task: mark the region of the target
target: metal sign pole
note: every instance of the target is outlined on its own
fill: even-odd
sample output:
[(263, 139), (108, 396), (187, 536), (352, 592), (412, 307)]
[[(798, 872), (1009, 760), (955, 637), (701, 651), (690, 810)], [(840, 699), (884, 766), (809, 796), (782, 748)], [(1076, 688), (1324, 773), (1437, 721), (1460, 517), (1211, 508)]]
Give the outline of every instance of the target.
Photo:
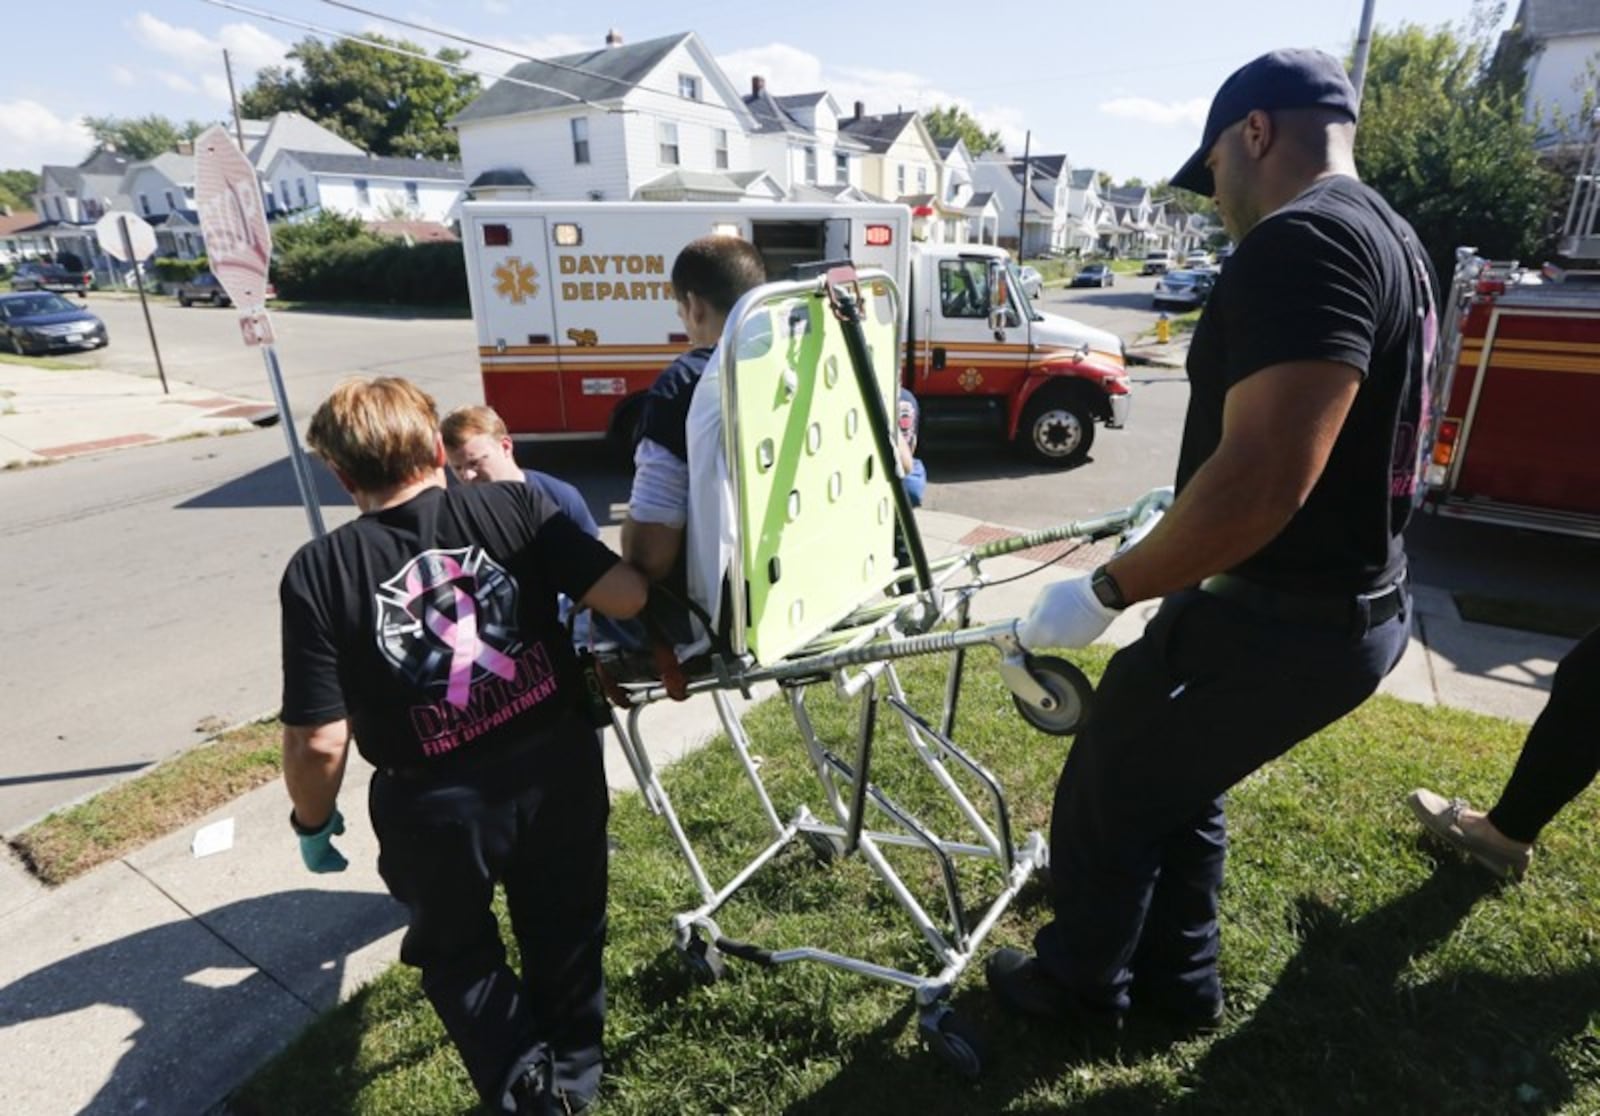
[(290, 463), (313, 537), (322, 537), (326, 532), (311, 469), (299, 442), (274, 344), (261, 345), (269, 381), (286, 439)]
[(170, 393), (157, 340), (149, 310), (144, 286), (142, 280), (142, 266), (133, 249), (126, 216), (119, 216), (117, 221), (127, 260), (134, 269), (137, 287), (164, 395)]

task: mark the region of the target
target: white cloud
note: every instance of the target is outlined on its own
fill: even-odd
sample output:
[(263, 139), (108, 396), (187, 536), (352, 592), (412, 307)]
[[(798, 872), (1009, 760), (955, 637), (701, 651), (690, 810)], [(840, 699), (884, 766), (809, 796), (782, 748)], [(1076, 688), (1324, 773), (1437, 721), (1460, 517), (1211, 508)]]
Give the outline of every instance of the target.
[(1097, 107), (1100, 112), (1119, 118), (1164, 126), (1184, 126), (1198, 128), (1203, 126), (1210, 104), (1209, 98), (1198, 98), (1181, 101), (1160, 101), (1139, 97), (1122, 97), (1100, 103)]
[(0, 150), (5, 151), (6, 166), (36, 170), (44, 164), (77, 165), (93, 147), (92, 137), (78, 119), (60, 117), (47, 107), (31, 100), (0, 101)]
[[(234, 23), (223, 26), (213, 38), (194, 28), (170, 24), (142, 10), (127, 25), (140, 44), (181, 64), (188, 72), (201, 77), (199, 87), (214, 101), (227, 102), (227, 86), (222, 74), (222, 51), (226, 49), (234, 66), (236, 79), (243, 86), (250, 85), (256, 72), (265, 66), (282, 64), (289, 45), (249, 23)], [(197, 88), (192, 80), (168, 73), (161, 78), (169, 87), (188, 92)], [(188, 90), (176, 83), (174, 77), (188, 82)]]
[(167, 87), (178, 92), (192, 94), (196, 92), (198, 88), (193, 81), (179, 73), (167, 71), (156, 71), (155, 75), (158, 81)]
[(118, 86), (131, 87), (138, 83), (137, 75), (129, 67), (118, 65), (113, 67), (110, 72), (112, 79)]

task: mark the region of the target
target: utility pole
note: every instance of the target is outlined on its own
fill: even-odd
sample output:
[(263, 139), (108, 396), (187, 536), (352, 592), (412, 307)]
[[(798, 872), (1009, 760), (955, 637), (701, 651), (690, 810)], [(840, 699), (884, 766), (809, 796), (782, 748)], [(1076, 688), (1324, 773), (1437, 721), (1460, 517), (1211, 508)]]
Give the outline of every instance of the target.
[(241, 151), (248, 155), (245, 149), (244, 139), (242, 131), (242, 123), (231, 66), (231, 62), (228, 51), (224, 48), (223, 53), (226, 74), (233, 114), (236, 138)]
[(1031, 165), (1031, 129), (1025, 135), (1021, 200), (1019, 208), (1019, 231), (1017, 257), (1019, 264), (1024, 260), (1026, 220), (1030, 189)]
[(1364, 85), (1370, 52), (1372, 30), (1376, 0), (1364, 0), (1358, 33), (1353, 56), (1351, 80), (1356, 95), (1358, 108), (1363, 97)]

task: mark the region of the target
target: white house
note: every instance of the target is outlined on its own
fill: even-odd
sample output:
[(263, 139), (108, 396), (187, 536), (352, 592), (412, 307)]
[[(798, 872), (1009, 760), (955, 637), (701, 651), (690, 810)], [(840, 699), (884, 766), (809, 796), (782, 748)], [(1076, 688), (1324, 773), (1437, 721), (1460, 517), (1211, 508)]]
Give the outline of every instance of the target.
[[(1069, 197), (1067, 160), (1065, 155), (1032, 156), (1025, 162), (1000, 153), (988, 153), (974, 164), (975, 185), (979, 190), (991, 192), (998, 212), (999, 244), (1019, 251), (1019, 225), (1021, 237), (1020, 253), (1023, 258), (1060, 254), (1066, 251), (1067, 206)], [(1023, 212), (1025, 178), (1027, 186), (1026, 213)]]
[(370, 221), (389, 219), (406, 219), (446, 223), (453, 219), (463, 191), (462, 170), (458, 164), (420, 159), (280, 150), (262, 172), (273, 183), (279, 209), (292, 212), (323, 209)]
[(241, 120), (239, 130), (243, 133), (245, 153), (262, 178), (261, 182), (264, 202), (269, 213), (293, 210), (287, 199), (278, 199), (276, 191), (277, 184), (264, 174), (280, 151), (291, 151), (366, 156), (362, 148), (297, 112), (280, 112), (268, 120)]
[(979, 242), (996, 244), (999, 234), (999, 212), (991, 191), (979, 191), (975, 188), (976, 162), (962, 139), (935, 141), (943, 163), (941, 178), (943, 189), (938, 201), (939, 218), (943, 227), (940, 240), (947, 243)]
[(777, 182), (791, 199), (814, 200), (817, 196), (836, 197), (859, 193), (862, 156), (868, 151), (867, 145), (840, 132), (838, 103), (826, 91), (777, 97), (767, 90), (764, 77), (754, 76), (750, 94), (742, 98), (755, 123), (750, 140), (751, 158)]
[(70, 254), (86, 266), (110, 274), (110, 265), (101, 252), (93, 231), (93, 224), (108, 211), (130, 209), (130, 201), (120, 192), (129, 161), (123, 156), (104, 149), (97, 150), (77, 166), (47, 165), (41, 169), (40, 184), (35, 194), (35, 209), (42, 220), (28, 232), (46, 246), (43, 250), (58, 258)]
[(1589, 117), (1600, 105), (1600, 4), (1592, 0), (1521, 0), (1513, 25), (1502, 41), (1500, 50), (1515, 49), (1528, 52), (1525, 118), (1540, 122), (1540, 147), (1587, 139)]
[(1116, 215), (1117, 230), (1112, 245), (1117, 255), (1128, 256), (1141, 255), (1150, 249), (1172, 247), (1166, 241), (1171, 238), (1159, 228), (1163, 214), (1153, 202), (1150, 189), (1141, 186), (1109, 189), (1106, 196)]
[(1106, 200), (1101, 194), (1099, 184), (1099, 172), (1091, 168), (1076, 168), (1069, 172), (1065, 238), (1067, 250), (1086, 255), (1096, 250), (1100, 246), (1102, 231), (1108, 231), (1107, 222), (1114, 224), (1115, 219)]
[(740, 174), (767, 169), (753, 158), (749, 137), (758, 130), (748, 108), (696, 34), (689, 32), (626, 45), (613, 30), (604, 49), (517, 65), (455, 117), (467, 189), (476, 197), (514, 197), (559, 200), (624, 200), (640, 197), (718, 198), (771, 196), (773, 176)]

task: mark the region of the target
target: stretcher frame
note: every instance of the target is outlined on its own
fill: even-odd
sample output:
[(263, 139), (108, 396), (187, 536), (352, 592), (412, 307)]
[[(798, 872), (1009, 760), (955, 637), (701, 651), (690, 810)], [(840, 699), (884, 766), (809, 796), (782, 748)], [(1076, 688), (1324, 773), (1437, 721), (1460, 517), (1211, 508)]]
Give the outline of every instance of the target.
[[(797, 296), (825, 300), (844, 332), (883, 475), (893, 483), (896, 517), (911, 556), (911, 569), (886, 569), (873, 597), (773, 661), (761, 662), (744, 639), (751, 618), (745, 614), (747, 562), (735, 561), (730, 577), (732, 620), (728, 644), (712, 651), (709, 671), (686, 684), (689, 695), (708, 692), (771, 836), (768, 844), (720, 886), (706, 872), (641, 740), (643, 710), (670, 695), (660, 682), (623, 684), (626, 707), (612, 710), (616, 735), (648, 809), (663, 818), (682, 854), (701, 902), (672, 918), (674, 942), (697, 977), (710, 982), (724, 975), (726, 955), (770, 967), (808, 960), (909, 989), (923, 1039), (963, 1075), (977, 1076), (982, 1062), (975, 1037), (954, 1015), (947, 1000), (986, 938), (1034, 873), (1048, 866), (1047, 842), (1035, 831), (1017, 840), (1003, 789), (994, 775), (953, 740), (966, 650), (979, 646), (999, 649), (1001, 673), (1024, 720), (1050, 734), (1069, 735), (1085, 717), (1092, 691), (1082, 673), (1065, 660), (1028, 655), (1017, 641), (1015, 619), (977, 627), (970, 624), (972, 600), (990, 583), (981, 572), (984, 560), (1064, 540), (1095, 540), (1125, 534), (1152, 519), (1171, 497), (1156, 493), (1119, 512), (994, 541), (930, 563), (901, 487), (884, 388), (894, 380), (874, 359), (862, 328), (862, 286), (891, 301), (893, 322), (899, 322), (898, 296), (887, 274), (839, 269), (817, 280), (769, 284), (747, 294), (732, 310), (720, 349), (725, 449), (729, 463), (740, 461), (738, 341), (754, 316)], [(771, 949), (725, 936), (715, 915), (766, 865), (795, 840), (805, 841), (822, 860), (858, 854), (885, 885), (934, 956), (932, 972), (913, 972), (811, 946)], [(831, 821), (800, 803), (785, 821), (763, 782), (750, 739), (730, 697), (775, 682), (792, 712)], [(971, 830), (965, 841), (942, 838), (871, 780), (875, 723), (883, 707), (898, 719), (915, 756), (949, 797)], [(817, 735), (805, 705), (808, 688), (829, 681), (841, 697), (861, 702), (852, 757), (834, 754)], [(950, 655), (939, 715), (933, 720), (912, 708), (893, 665), (902, 659), (933, 654)], [(938, 865), (944, 903), (937, 917), (913, 892), (883, 853), (893, 846), (926, 851)], [(1001, 871), (1000, 888), (985, 908), (969, 911), (955, 870), (958, 856), (990, 861)], [(958, 774), (976, 785), (984, 810), (956, 779)], [(749, 541), (739, 523), (739, 551), (748, 555)], [(910, 577), (916, 581), (910, 592), (893, 592)], [(899, 353), (896, 335), (884, 352)]]

